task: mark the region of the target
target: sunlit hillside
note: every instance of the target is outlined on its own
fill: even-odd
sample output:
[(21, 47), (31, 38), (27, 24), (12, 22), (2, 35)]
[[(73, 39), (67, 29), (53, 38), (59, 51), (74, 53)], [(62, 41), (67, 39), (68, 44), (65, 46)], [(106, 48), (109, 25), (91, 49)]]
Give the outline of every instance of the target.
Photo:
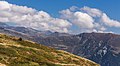
[(19, 38), (7, 36), (3, 34), (0, 34), (0, 66), (99, 66), (99, 65), (91, 61), (84, 58), (79, 57), (69, 53), (61, 50), (57, 50), (50, 48), (47, 47), (39, 44), (37, 44), (33, 42), (25, 40), (22, 40), (22, 38)]

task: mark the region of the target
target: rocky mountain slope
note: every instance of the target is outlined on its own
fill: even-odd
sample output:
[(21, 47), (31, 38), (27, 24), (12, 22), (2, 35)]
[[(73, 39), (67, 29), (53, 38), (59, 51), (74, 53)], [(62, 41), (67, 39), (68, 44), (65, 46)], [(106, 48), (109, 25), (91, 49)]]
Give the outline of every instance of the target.
[(57, 50), (50, 48), (47, 47), (39, 44), (37, 44), (34, 42), (26, 40), (22, 40), (21, 38), (12, 37), (4, 35), (5, 34), (0, 34), (0, 66), (99, 66), (99, 65), (91, 61), (81, 57), (76, 56), (67, 52), (61, 50)]
[(102, 66), (120, 66), (120, 62), (119, 64), (120, 60), (120, 35), (117, 35), (109, 33), (82, 33), (82, 34), (70, 36), (65, 36), (53, 37), (49, 37), (39, 40), (39, 42), (47, 46), (49, 46), (53, 47), (57, 49), (61, 49), (67, 51), (76, 55), (78, 55), (89, 59), (95, 62), (100, 64)]
[[(67, 51), (76, 55), (84, 57), (89, 59), (95, 62), (100, 64), (102, 66), (120, 66), (120, 48), (119, 50), (120, 46), (120, 35), (113, 34), (109, 33), (82, 33), (78, 35), (72, 35), (64, 33), (53, 32), (47, 31), (41, 32), (43, 31), (38, 31), (34, 29), (32, 29), (21, 27), (12, 27), (10, 28), (4, 27), (5, 29), (1, 29), (0, 32), (2, 32), (6, 34), (9, 34), (15, 36), (22, 37), (22, 38), (34, 41), (38, 43), (40, 43), (44, 45), (58, 49)], [(8, 32), (5, 32), (6, 29)], [(13, 32), (13, 33), (10, 32), (14, 31)], [(23, 28), (25, 29), (22, 29)]]
[(76, 54), (80, 56), (83, 56), (92, 60), (100, 64), (102, 65), (100, 66), (120, 66), (120, 48), (119, 50), (120, 46), (120, 35), (117, 35), (109, 33), (84, 33), (79, 35), (78, 35), (81, 40), (79, 42), (79, 46), (78, 44), (75, 50), (74, 49), (74, 54)]

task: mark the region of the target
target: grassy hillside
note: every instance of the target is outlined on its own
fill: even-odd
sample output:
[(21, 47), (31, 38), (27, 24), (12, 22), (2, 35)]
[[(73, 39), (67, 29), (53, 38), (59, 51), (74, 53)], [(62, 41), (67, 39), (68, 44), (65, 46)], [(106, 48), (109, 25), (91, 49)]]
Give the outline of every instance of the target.
[(52, 49), (53, 48), (49, 48), (45, 46), (38, 44), (35, 43), (30, 41), (20, 39), (20, 38), (13, 37), (7, 36), (3, 34), (0, 34), (0, 66), (99, 66), (99, 65), (89, 60), (79, 57), (64, 51)]

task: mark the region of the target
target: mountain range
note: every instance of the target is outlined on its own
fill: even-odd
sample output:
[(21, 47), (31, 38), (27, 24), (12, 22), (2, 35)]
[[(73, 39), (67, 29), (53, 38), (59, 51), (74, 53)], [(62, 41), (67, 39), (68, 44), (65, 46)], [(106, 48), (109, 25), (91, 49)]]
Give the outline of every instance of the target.
[(94, 62), (91, 61), (87, 59), (77, 56), (74, 55), (64, 51), (60, 50), (56, 50), (52, 48), (47, 47), (40, 44), (38, 44), (34, 42), (26, 40), (21, 39), (23, 38), (12, 37), (14, 36), (9, 36), (2, 34), (0, 34), (0, 66), (100, 66)]
[(0, 23), (1, 24), (0, 27), (0, 33), (2, 33), (14, 36), (21, 37), (24, 39), (31, 40), (40, 44), (44, 44), (43, 45), (47, 46), (60, 50), (64, 50), (66, 51), (74, 54), (91, 60), (101, 65), (102, 66), (120, 66), (120, 48), (119, 50), (120, 46), (120, 35), (109, 33), (93, 33), (95, 32), (89, 33), (82, 33), (77, 35), (73, 35), (65, 33), (54, 32), (48, 31), (42, 31), (36, 30), (32, 28), (20, 27), (16, 27), (10, 26), (6, 24)]

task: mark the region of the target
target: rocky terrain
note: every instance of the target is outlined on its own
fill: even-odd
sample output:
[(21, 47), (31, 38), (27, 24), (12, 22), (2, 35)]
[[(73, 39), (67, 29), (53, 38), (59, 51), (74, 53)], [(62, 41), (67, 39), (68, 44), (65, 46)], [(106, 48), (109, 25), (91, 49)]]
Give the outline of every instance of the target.
[(120, 46), (120, 35), (117, 35), (109, 33), (82, 33), (82, 34), (71, 36), (65, 36), (53, 37), (49, 37), (39, 40), (39, 42), (46, 45), (46, 46), (50, 46), (55, 48), (57, 49), (61, 49), (67, 51), (76, 55), (78, 55), (89, 59), (96, 62), (97, 63), (101, 64), (101, 66), (120, 66), (119, 61), (120, 63), (120, 48), (119, 50)]
[[(34, 29), (30, 30), (32, 29), (27, 28), (21, 29), (24, 27), (13, 27), (9, 28), (5, 27), (2, 25), (4, 28), (5, 29), (0, 30), (0, 32), (7, 34), (10, 34), (14, 36), (22, 37), (24, 39), (28, 39), (47, 46), (55, 48), (55, 49), (64, 50), (74, 54), (80, 56), (87, 58), (101, 65), (102, 66), (120, 66), (120, 48), (119, 50), (120, 46), (120, 35), (118, 35), (110, 33), (82, 33), (78, 35), (74, 35), (63, 33), (54, 32), (48, 31), (38, 31)], [(7, 32), (5, 32), (5, 30), (10, 30)], [(11, 34), (11, 31), (13, 31), (13, 34)]]

